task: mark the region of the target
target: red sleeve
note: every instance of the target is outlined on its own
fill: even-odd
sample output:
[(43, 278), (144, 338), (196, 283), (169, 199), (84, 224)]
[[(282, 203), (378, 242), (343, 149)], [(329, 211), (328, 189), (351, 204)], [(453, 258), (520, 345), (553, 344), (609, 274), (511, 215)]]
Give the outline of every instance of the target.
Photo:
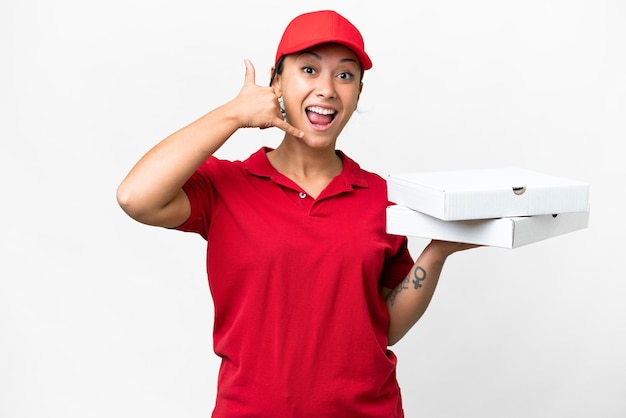
[(390, 235), (390, 238), (393, 242), (393, 248), (397, 248), (396, 252), (386, 258), (382, 273), (380, 282), (383, 287), (393, 289), (405, 279), (414, 264), (414, 261), (408, 250), (408, 241), (406, 237), (400, 236)]
[(211, 202), (214, 201), (214, 188), (210, 180), (210, 173), (217, 160), (213, 157), (209, 157), (194, 173), (183, 186), (183, 190), (186, 194), (189, 200), (191, 209), (190, 216), (184, 223), (175, 229), (187, 232), (194, 232), (199, 234), (205, 239), (207, 239), (209, 222), (211, 213)]

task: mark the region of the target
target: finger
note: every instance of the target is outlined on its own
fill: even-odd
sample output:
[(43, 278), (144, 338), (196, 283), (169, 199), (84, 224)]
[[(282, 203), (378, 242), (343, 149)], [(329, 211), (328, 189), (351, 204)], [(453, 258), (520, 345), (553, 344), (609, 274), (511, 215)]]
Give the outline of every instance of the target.
[(259, 127), (261, 130), (269, 128), (273, 126), (278, 128), (289, 134), (298, 138), (302, 138), (304, 136), (304, 132), (303, 132), (289, 124), (289, 123), (285, 121), (281, 118), (276, 118), (273, 125)]
[(255, 79), (255, 69), (252, 63), (249, 59), (244, 59), (245, 69), (245, 76), (244, 85), (249, 84), (256, 84)]
[(277, 119), (275, 125), (278, 128), (289, 134), (298, 138), (302, 138), (304, 136), (304, 132), (296, 128), (291, 125), (286, 121), (282, 119)]

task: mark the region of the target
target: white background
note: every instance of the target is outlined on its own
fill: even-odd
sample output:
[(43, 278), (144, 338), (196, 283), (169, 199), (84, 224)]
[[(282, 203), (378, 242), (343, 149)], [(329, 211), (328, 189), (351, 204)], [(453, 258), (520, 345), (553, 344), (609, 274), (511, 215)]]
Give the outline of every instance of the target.
[[(395, 348), (407, 417), (551, 417), (626, 417), (626, 289), (624, 269), (624, 145), (626, 133), (626, 5), (618, 0), (367, 1), (232, 1), (228, 2), (131, 0), (89, 1), (1, 0), (0, 5), (0, 215), (0, 418), (52, 417), (208, 417), (213, 406), (218, 361), (211, 348), (212, 307), (204, 270), (204, 242), (199, 236), (140, 225), (123, 214), (115, 200), (115, 189), (135, 161), (156, 142), (237, 94), (244, 79), (244, 57), (255, 62), (258, 84), (267, 85), (276, 46), (284, 27), (297, 13), (333, 7), (360, 27), (375, 67), (366, 73), (361, 104), (337, 145), (366, 169), (383, 174), (406, 171), (517, 166), (591, 183), (591, 218), (589, 228), (514, 250), (482, 248), (451, 256), (429, 311)], [(218, 153), (224, 158), (244, 158), (263, 145), (277, 146), (281, 131), (252, 129), (238, 132)], [(411, 238), (411, 248), (417, 254), (425, 242)]]

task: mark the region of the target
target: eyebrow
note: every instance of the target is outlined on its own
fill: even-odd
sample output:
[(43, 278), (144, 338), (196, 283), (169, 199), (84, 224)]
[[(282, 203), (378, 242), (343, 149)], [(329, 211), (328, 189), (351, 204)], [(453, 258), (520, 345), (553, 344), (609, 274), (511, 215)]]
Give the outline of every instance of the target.
[[(318, 54), (314, 52), (305, 50), (296, 55), (299, 57), (302, 55), (310, 55), (317, 59), (321, 60), (321, 56)], [(339, 61), (344, 62), (352, 62), (358, 65), (359, 65), (359, 61), (355, 59), (351, 58), (344, 58)]]

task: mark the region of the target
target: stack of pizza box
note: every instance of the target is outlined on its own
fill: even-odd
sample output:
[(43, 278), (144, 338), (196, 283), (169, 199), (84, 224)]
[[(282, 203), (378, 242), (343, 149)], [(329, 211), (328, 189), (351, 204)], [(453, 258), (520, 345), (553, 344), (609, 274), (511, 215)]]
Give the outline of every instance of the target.
[(582, 229), (587, 227), (589, 222), (589, 183), (524, 169), (513, 167), (507, 168), (414, 172), (391, 174), (387, 175), (388, 200), (393, 203), (386, 210), (387, 233), (393, 234), (508, 248), (515, 248)]

